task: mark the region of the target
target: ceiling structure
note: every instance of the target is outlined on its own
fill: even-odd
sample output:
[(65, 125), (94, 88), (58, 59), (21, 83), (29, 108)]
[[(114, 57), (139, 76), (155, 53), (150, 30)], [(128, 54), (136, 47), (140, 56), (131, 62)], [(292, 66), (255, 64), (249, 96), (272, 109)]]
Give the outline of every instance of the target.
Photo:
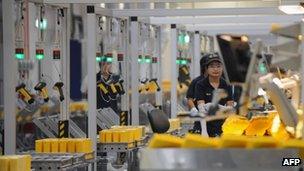
[(279, 5), (285, 1), (288, 1), (289, 4), (298, 4), (301, 0), (32, 0), (33, 1), (42, 1), (45, 3), (77, 3), (94, 4), (98, 8), (97, 11), (102, 15), (107, 15), (117, 17), (121, 17), (138, 16), (140, 19), (153, 24), (175, 24), (188, 30), (206, 32), (211, 34), (215, 34), (218, 32), (223, 32), (251, 34), (255, 35), (260, 34), (267, 34), (270, 32), (271, 24), (275, 23), (283, 26), (302, 21), (302, 15), (288, 15), (279, 10)]

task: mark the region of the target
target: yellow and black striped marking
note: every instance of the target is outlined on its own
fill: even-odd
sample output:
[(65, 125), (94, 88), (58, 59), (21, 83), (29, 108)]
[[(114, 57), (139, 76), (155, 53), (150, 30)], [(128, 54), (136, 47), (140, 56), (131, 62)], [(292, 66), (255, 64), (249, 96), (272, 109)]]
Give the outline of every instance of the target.
[(58, 126), (58, 138), (68, 138), (69, 136), (69, 121), (67, 120), (62, 120), (64, 121), (59, 121)]
[(122, 111), (120, 114), (120, 125), (128, 125), (128, 112), (126, 111)]

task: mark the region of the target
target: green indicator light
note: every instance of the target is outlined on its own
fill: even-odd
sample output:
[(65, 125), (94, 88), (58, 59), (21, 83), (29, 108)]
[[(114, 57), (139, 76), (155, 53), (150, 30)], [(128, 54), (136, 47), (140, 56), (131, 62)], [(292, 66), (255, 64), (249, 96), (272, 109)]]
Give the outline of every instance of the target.
[(182, 34), (178, 36), (178, 43), (180, 44), (184, 44), (184, 38), (183, 34)]
[(44, 59), (44, 55), (42, 54), (36, 54), (36, 59), (40, 60)]
[(189, 43), (190, 42), (190, 38), (189, 35), (186, 35), (184, 38), (185, 43)]
[(98, 56), (97, 55), (96, 60), (97, 62), (101, 62), (102, 61), (102, 57)]
[(24, 59), (24, 54), (22, 53), (16, 53), (15, 56), (16, 59), (20, 60)]
[(176, 60), (176, 64), (180, 64), (182, 62), (180, 60)]
[(267, 69), (264, 63), (260, 63), (262, 64), (259, 64), (259, 72), (262, 74), (266, 74), (267, 73)]
[(181, 60), (180, 63), (182, 65), (186, 65), (187, 64), (187, 60)]
[(150, 59), (145, 59), (146, 64), (147, 63), (151, 63), (153, 61)]
[(113, 58), (109, 57), (107, 59), (106, 57), (106, 62), (113, 62)]

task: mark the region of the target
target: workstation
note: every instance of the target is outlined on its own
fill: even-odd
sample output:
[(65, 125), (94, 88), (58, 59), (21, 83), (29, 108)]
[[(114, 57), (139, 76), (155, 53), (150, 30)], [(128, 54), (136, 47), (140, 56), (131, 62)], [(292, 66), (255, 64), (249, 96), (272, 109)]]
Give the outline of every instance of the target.
[(0, 171), (70, 171), (104, 171), (108, 170), (115, 171), (190, 170), (223, 171), (250, 170), (296, 171), (304, 169), (300, 161), (304, 159), (303, 121), (304, 83), (302, 77), (304, 73), (304, 26), (303, 19), (304, 9), (303, 2), (299, 0), (195, 0), (188, 1), (160, 0), (0, 0), (0, 161)]

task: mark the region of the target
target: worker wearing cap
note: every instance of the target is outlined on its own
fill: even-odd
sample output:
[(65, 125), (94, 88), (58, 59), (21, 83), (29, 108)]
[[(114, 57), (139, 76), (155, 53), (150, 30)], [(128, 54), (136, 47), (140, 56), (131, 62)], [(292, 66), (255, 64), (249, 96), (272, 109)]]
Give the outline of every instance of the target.
[[(115, 95), (110, 95), (110, 94), (106, 96), (98, 87), (97, 90), (97, 109), (102, 108), (107, 108), (109, 107), (113, 109), (113, 111), (118, 112), (117, 102), (117, 96)], [(101, 72), (97, 73), (96, 78), (97, 82), (101, 81), (101, 82), (105, 83), (112, 79), (113, 75), (111, 72), (111, 70), (112, 64), (104, 61), (99, 63), (100, 67), (100, 71)], [(107, 88), (109, 89), (108, 85)]]
[[(209, 56), (206, 65), (207, 77), (202, 80), (198, 81), (195, 88), (195, 97), (197, 101), (198, 108), (200, 113), (205, 113), (206, 115), (208, 111), (205, 110), (207, 103), (211, 103), (214, 89), (225, 89), (228, 95), (225, 99), (221, 99), (219, 103), (219, 105), (224, 105), (233, 106), (234, 103), (233, 103), (231, 91), (231, 86), (227, 84), (227, 82), (220, 76), (222, 76), (223, 68), (223, 64), (218, 54), (214, 52), (214, 54)], [(225, 120), (215, 120), (217, 121), (213, 121), (207, 122), (207, 131), (209, 135), (209, 136), (213, 137), (218, 136), (222, 133), (221, 127), (224, 121)]]
[[(116, 113), (118, 112), (117, 101), (117, 97), (113, 95), (105, 95), (97, 86), (96, 94), (97, 92), (97, 109), (103, 108), (107, 108), (109, 107), (113, 109)], [(96, 75), (96, 80), (98, 82), (96, 83), (101, 82), (105, 83), (111, 79), (112, 79), (113, 75), (111, 72), (111, 63), (105, 62), (107, 61), (103, 61), (99, 63), (99, 66), (100, 70)], [(88, 89), (87, 85), (88, 79), (88, 77), (87, 74), (82, 82), (81, 89), (81, 93), (82, 91), (84, 98), (87, 94)], [(106, 88), (109, 88), (106, 84)]]
[(200, 60), (200, 67), (201, 75), (192, 80), (187, 91), (187, 95), (186, 96), (188, 104), (188, 106), (190, 110), (192, 116), (198, 115), (196, 114), (198, 113), (197, 104), (195, 98), (195, 87), (197, 83), (197, 82), (201, 80), (207, 76), (206, 73), (206, 65), (205, 67), (208, 57), (212, 54), (205, 54), (207, 55), (203, 55), (203, 56)]

